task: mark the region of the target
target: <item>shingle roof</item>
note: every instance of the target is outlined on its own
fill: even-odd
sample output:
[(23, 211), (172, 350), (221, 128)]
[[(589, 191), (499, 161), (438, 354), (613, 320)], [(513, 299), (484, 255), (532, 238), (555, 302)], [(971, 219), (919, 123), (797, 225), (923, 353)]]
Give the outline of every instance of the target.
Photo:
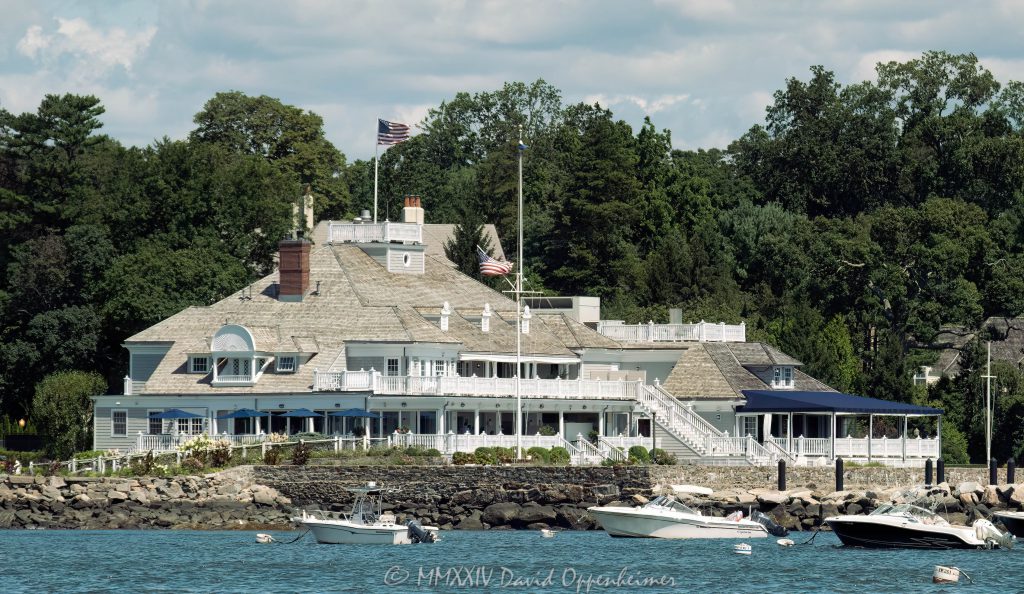
[(535, 314), (533, 319), (542, 321), (559, 340), (569, 348), (600, 348), (621, 349), (622, 345), (563, 313), (559, 314)]
[[(422, 228), (422, 238), (426, 248), (425, 254), (444, 258), (448, 262), (445, 255), (444, 246), (454, 235), (456, 224), (424, 224)], [(493, 224), (484, 224), (484, 234), (490, 243), (494, 257), (500, 260), (506, 258), (496, 228)], [(328, 224), (332, 221), (320, 221), (313, 229), (311, 240), (318, 245), (324, 245), (327, 241), (327, 234)]]
[[(692, 344), (680, 357), (663, 385), (666, 390), (682, 400), (703, 399), (742, 398), (742, 390), (763, 390), (771, 388), (752, 371), (757, 368), (778, 365), (801, 365), (797, 360), (768, 345), (760, 343), (728, 343), (707, 342)], [(800, 390), (834, 391), (832, 388), (796, 369), (793, 380)]]

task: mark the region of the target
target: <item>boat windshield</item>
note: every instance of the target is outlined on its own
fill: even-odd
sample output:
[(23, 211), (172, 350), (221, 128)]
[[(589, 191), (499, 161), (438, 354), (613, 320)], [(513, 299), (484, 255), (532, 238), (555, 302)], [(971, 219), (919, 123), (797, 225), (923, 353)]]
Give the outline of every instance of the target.
[(645, 507), (657, 507), (664, 508), (683, 513), (696, 515), (700, 515), (699, 512), (681, 503), (677, 500), (668, 496), (659, 496), (649, 502)]
[(922, 523), (931, 524), (943, 524), (947, 523), (945, 519), (931, 511), (921, 507), (909, 504), (887, 505), (878, 506), (870, 515), (901, 516), (915, 520)]

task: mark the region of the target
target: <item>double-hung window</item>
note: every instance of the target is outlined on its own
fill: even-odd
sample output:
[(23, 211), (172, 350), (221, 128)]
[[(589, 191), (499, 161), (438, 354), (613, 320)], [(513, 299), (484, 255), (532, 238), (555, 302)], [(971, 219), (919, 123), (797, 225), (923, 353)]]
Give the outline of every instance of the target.
[(386, 364), (386, 376), (399, 376), (399, 358), (388, 358)]
[(209, 359), (204, 356), (201, 357), (197, 356), (195, 357), (191, 357), (191, 372), (194, 373), (204, 373), (204, 374), (209, 372)]
[(276, 368), (277, 372), (282, 373), (291, 373), (295, 372), (295, 365), (296, 361), (294, 356), (277, 357)]
[(127, 436), (127, 410), (121, 409), (111, 410), (111, 436)]

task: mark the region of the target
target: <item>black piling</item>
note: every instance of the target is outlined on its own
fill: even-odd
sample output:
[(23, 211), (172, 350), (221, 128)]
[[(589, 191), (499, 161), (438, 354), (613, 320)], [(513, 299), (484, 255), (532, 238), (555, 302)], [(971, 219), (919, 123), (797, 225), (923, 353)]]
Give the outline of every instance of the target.
[(936, 483), (940, 484), (945, 482), (944, 467), (944, 459), (940, 458), (936, 461)]
[(836, 458), (835, 479), (836, 491), (844, 491), (844, 482), (843, 461), (841, 457)]
[(1007, 463), (1007, 475), (1006, 484), (1015, 484), (1015, 460), (1012, 456)]
[(996, 460), (993, 458), (989, 460), (989, 485), (996, 485), (998, 482), (997, 470), (998, 468)]
[(933, 462), (931, 458), (927, 458), (925, 465), (925, 486), (931, 486), (932, 484)]
[(786, 464), (785, 460), (779, 460), (778, 465), (778, 491), (786, 491)]

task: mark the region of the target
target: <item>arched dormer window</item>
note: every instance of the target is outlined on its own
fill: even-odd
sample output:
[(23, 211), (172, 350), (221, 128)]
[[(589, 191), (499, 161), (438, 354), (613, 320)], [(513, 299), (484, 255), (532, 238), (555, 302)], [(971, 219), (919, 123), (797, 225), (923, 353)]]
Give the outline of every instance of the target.
[(243, 326), (234, 324), (226, 324), (219, 329), (212, 338), (210, 348), (213, 361), (213, 372), (212, 385), (216, 386), (233, 385), (252, 385), (262, 369), (258, 368), (257, 347), (252, 332)]

